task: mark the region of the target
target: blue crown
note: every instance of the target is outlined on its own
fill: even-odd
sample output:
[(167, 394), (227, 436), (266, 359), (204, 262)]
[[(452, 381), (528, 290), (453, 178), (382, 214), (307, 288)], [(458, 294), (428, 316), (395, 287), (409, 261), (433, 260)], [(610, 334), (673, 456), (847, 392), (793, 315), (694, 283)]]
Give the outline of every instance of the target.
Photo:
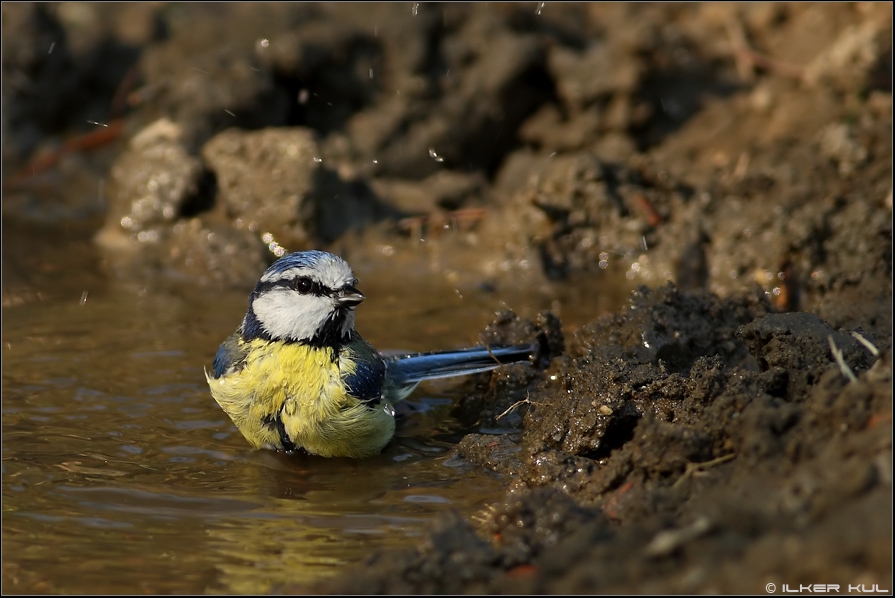
[(296, 267), (313, 268), (325, 259), (332, 259), (337, 256), (327, 252), (318, 250), (309, 250), (290, 253), (283, 256), (276, 260), (264, 273), (269, 274), (281, 273)]

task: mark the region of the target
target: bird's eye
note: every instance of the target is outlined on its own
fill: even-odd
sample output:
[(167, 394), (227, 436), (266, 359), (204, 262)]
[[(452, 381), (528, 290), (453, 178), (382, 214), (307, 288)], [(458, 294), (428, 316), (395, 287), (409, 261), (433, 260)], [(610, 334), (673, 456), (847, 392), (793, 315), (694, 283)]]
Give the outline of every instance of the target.
[(313, 281), (309, 278), (305, 277), (297, 278), (293, 283), (293, 288), (300, 293), (304, 294), (308, 294), (314, 289), (314, 285)]

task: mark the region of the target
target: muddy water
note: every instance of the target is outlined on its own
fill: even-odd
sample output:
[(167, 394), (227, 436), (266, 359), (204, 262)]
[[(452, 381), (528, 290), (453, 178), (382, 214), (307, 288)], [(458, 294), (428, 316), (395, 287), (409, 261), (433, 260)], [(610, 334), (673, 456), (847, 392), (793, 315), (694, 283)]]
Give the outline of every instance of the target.
[[(3, 588), (15, 592), (92, 593), (134, 593), (263, 592), (285, 582), (306, 582), (341, 573), (375, 549), (411, 543), (438, 514), (450, 508), (469, 515), (500, 495), (498, 480), (467, 465), (449, 460), (446, 454), (463, 433), (449, 416), (451, 385), (423, 387), (415, 395), (394, 442), (378, 457), (361, 461), (288, 456), (251, 449), (208, 395), (203, 374), (221, 340), (236, 326), (245, 308), (246, 293), (116, 287), (83, 270), (84, 263), (67, 265), (78, 253), (55, 251), (30, 263), (26, 292), (10, 294), (4, 280), (2, 410)], [(513, 297), (415, 284), (412, 299), (397, 281), (361, 276), (361, 287), (369, 299), (358, 311), (358, 329), (380, 348), (419, 350), (468, 344), (504, 304), (530, 315), (549, 307), (563, 309), (567, 324), (596, 315), (597, 303), (576, 297)]]

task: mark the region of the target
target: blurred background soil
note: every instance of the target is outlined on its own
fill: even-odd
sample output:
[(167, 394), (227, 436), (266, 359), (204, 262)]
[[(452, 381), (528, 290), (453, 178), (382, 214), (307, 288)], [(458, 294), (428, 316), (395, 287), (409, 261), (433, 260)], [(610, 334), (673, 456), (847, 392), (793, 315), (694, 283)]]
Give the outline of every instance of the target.
[(472, 520), (446, 519), (413, 551), (373, 555), (363, 569), (317, 591), (392, 593), (472, 592), (765, 592), (765, 584), (863, 584), (892, 590), (892, 11), (890, 3), (563, 4), (559, 3), (153, 4), (2, 3), (3, 302), (27, 301), (37, 237), (90, 238), (99, 276), (127, 282), (251, 288), (263, 267), (284, 252), (313, 247), (335, 250), (361, 271), (444, 278), (459, 287), (539, 289), (602, 277), (632, 291), (623, 307), (564, 335), (560, 320), (546, 312), (531, 322), (504, 313), (481, 335), (484, 343), (537, 339), (544, 349), (539, 364), (473, 380), (455, 411), (476, 432), (465, 437), (454, 454), (505, 477), (507, 496)]

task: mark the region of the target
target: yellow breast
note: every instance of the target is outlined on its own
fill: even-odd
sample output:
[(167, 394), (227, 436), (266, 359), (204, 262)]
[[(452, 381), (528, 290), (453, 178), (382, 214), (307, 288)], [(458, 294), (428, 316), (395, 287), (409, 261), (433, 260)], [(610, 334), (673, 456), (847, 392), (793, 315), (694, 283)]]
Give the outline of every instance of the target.
[(394, 432), (393, 411), (386, 401), (369, 407), (347, 394), (341, 374), (353, 372), (354, 364), (345, 353), (335, 359), (331, 349), (312, 347), (297, 343), (279, 343), (256, 339), (248, 342), (247, 358), (243, 369), (218, 379), (207, 377), (212, 395), (250, 443), (257, 448), (283, 448), (277, 426), (272, 424), (279, 417), (290, 440), (310, 453), (326, 456), (364, 457), (378, 453), (391, 438)]

